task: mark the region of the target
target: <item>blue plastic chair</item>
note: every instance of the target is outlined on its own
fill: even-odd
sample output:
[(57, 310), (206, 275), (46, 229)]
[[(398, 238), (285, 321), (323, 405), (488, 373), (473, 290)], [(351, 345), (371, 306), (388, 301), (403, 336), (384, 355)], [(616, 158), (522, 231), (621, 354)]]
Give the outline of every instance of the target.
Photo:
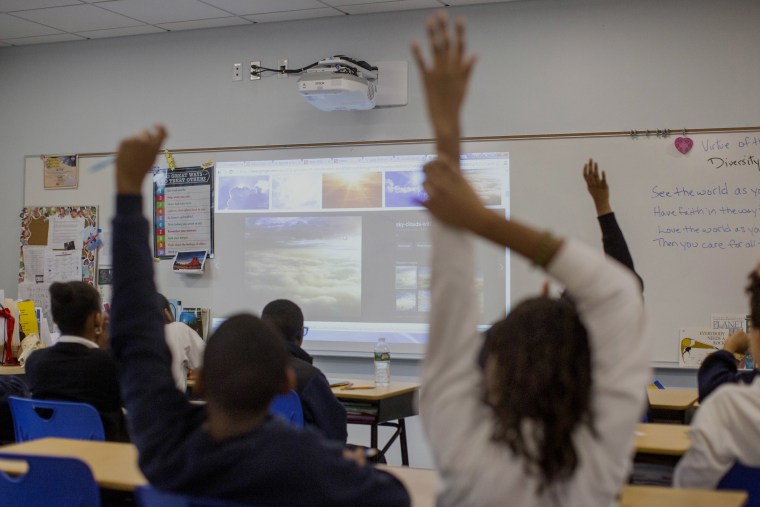
[[(46, 437), (55, 437), (104, 441), (105, 437), (103, 423), (97, 410), (89, 404), (58, 401), (39, 400), (9, 396), (8, 400), (13, 418), (16, 441), (21, 442)], [(38, 412), (39, 408), (43, 410), (43, 416)], [(47, 417), (44, 412), (48, 412), (51, 416)]]
[(138, 507), (242, 507), (243, 504), (233, 503), (226, 501), (187, 496), (162, 491), (150, 486), (143, 486), (135, 489), (135, 495)]
[(0, 459), (27, 462), (28, 471), (22, 475), (10, 475), (5, 472), (0, 472), (0, 496), (3, 507), (55, 506), (60, 507), (101, 507), (101, 500), (98, 486), (89, 467), (82, 461), (74, 458), (0, 453)]
[(303, 411), (300, 398), (295, 391), (292, 390), (288, 393), (275, 396), (270, 406), (270, 412), (281, 416), (293, 425), (299, 428), (304, 428), (304, 422)]
[(736, 461), (734, 466), (728, 471), (718, 484), (717, 489), (732, 490), (742, 490), (747, 492), (749, 496), (748, 502), (744, 507), (760, 507), (760, 468), (748, 467)]

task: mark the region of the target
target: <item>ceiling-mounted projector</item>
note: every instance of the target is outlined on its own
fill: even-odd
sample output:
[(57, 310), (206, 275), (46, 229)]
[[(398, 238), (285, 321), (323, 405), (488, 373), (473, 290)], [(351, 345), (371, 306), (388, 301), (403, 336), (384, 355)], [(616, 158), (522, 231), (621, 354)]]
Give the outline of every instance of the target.
[(377, 67), (373, 67), (366, 63), (342, 56), (337, 56), (321, 60), (315, 65), (307, 70), (298, 80), (298, 91), (310, 104), (323, 111), (350, 110), (366, 110), (374, 108), (377, 89)]

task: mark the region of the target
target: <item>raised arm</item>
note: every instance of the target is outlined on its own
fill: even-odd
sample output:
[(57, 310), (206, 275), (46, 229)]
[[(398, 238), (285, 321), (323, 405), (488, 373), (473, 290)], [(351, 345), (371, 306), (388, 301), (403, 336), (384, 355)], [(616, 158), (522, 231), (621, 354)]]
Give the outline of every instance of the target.
[(142, 184), (167, 133), (159, 126), (153, 133), (144, 131), (141, 135), (123, 140), (119, 148), (116, 165), (117, 210), (113, 223), (113, 256), (114, 284), (111, 319), (111, 346), (119, 368), (122, 398), (127, 410), (131, 436), (140, 451), (141, 465), (145, 465), (157, 448), (171, 446), (173, 440), (183, 437), (179, 420), (186, 419), (191, 408), (183, 394), (176, 389), (171, 371), (171, 356), (164, 339), (164, 322), (158, 303), (153, 276), (153, 260), (149, 248), (148, 224), (142, 212)]
[(605, 253), (625, 266), (637, 276), (643, 292), (643, 281), (635, 270), (634, 263), (627, 244), (610, 204), (610, 194), (605, 171), (599, 171), (598, 163), (589, 158), (588, 163), (584, 165), (583, 176), (587, 185), (587, 189), (594, 202), (599, 223), (602, 233), (602, 240)]

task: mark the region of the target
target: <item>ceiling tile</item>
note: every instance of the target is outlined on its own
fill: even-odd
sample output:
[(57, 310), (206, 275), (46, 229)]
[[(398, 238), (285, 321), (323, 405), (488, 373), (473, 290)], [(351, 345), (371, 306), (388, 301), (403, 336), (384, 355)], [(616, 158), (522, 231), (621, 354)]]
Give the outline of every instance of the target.
[(246, 16), (246, 18), (258, 23), (277, 22), (308, 19), (323, 17), (340, 16), (346, 15), (343, 12), (329, 7), (323, 8), (271, 13)]
[(446, 3), (451, 6), (475, 5), (477, 4), (500, 3), (506, 3), (514, 1), (520, 1), (518, 0), (445, 0)]
[(317, 0), (258, 0), (254, 1), (248, 0), (200, 0), (205, 3), (216, 6), (229, 12), (238, 15), (247, 15), (278, 12), (296, 10), (323, 8), (325, 4)]
[(83, 38), (72, 34), (56, 34), (54, 35), (49, 35), (33, 37), (28, 37), (12, 39), (6, 39), (5, 41), (17, 46), (23, 45), (27, 45), (59, 42), (78, 41), (84, 40)]
[(0, 14), (0, 39), (5, 39), (17, 37), (37, 36), (60, 33), (60, 30), (55, 29), (9, 15), (5, 14)]
[(139, 35), (155, 33), (166, 33), (166, 30), (149, 25), (140, 25), (138, 26), (99, 30), (78, 32), (77, 34), (88, 38), (93, 39)]
[(82, 3), (78, 0), (0, 0), (0, 12), (8, 12), (25, 10), (72, 5), (79, 5)]
[(364, 14), (397, 11), (419, 9), (425, 9), (441, 7), (441, 4), (435, 0), (399, 0), (395, 1), (381, 2), (341, 6), (340, 9), (350, 14)]
[(335, 7), (339, 7), (347, 5), (367, 4), (374, 3), (383, 3), (388, 2), (393, 0), (319, 0), (324, 4)]
[(229, 15), (229, 13), (196, 0), (117, 0), (109, 3), (97, 4), (105, 9), (151, 24), (167, 23), (212, 18), (221, 18)]
[(240, 17), (233, 16), (224, 18), (208, 19), (170, 23), (164, 23), (157, 25), (168, 30), (175, 31), (201, 29), (252, 24), (252, 23)]
[(54, 27), (67, 32), (75, 32), (133, 26), (139, 24), (139, 22), (92, 5), (83, 4), (78, 6), (70, 6), (19, 12), (13, 15)]

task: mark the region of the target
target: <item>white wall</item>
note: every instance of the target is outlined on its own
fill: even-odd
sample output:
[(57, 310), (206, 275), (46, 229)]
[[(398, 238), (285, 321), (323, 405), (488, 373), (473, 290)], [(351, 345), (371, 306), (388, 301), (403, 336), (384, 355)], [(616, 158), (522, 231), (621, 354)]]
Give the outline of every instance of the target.
[[(121, 137), (154, 122), (165, 122), (171, 134), (169, 148), (398, 139), (430, 136), (415, 70), (411, 72), (409, 105), (402, 108), (352, 113), (321, 114), (295, 95), (295, 78), (232, 82), (231, 63), (259, 59), (267, 66), (286, 56), (296, 67), (332, 54), (347, 53), (369, 61), (409, 59), (408, 40), (424, 37), (423, 21), (429, 12), (416, 11), (383, 15), (351, 16), (306, 21), (0, 49), (0, 282), (0, 288), (15, 297), (18, 254), (18, 214), (23, 202), (23, 156), (44, 153), (110, 151)], [(450, 10), (468, 17), (470, 48), (480, 55), (464, 117), (466, 136), (643, 129), (751, 126), (760, 123), (760, 101), (757, 93), (760, 3), (755, 0), (595, 0), (539, 0)], [(334, 373), (369, 372), (369, 365), (356, 360), (330, 359), (319, 363)], [(412, 444), (412, 464), (430, 464), (424, 446)], [(418, 364), (404, 361), (397, 366), (398, 374), (416, 376)], [(692, 377), (676, 376), (679, 382), (693, 383)]]

